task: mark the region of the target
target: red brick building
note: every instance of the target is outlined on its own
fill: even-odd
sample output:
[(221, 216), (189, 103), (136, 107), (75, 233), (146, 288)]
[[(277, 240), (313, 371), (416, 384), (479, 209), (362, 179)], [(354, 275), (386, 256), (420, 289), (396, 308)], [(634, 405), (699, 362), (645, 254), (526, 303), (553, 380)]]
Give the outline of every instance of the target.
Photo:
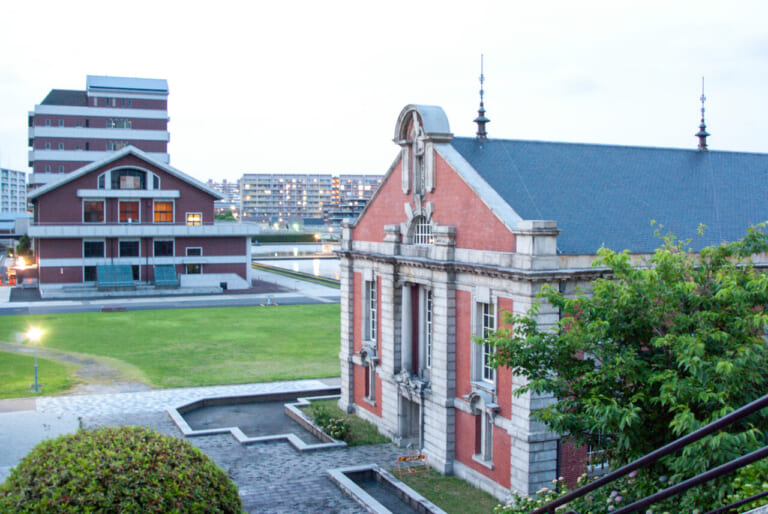
[(41, 293), (52, 293), (74, 285), (90, 287), (105, 285), (98, 275), (100, 268), (119, 266), (130, 267), (129, 285), (139, 287), (157, 282), (156, 271), (158, 266), (170, 271), (182, 288), (239, 289), (251, 287), (250, 233), (255, 229), (244, 224), (214, 224), (214, 202), (223, 195), (191, 177), (132, 146), (127, 146), (98, 161), (61, 176), (55, 181), (33, 191), (29, 196), (34, 208), (34, 217), (28, 235), (33, 239)]
[[(705, 145), (689, 150), (486, 139), (482, 114), (477, 138), (454, 137), (442, 108), (409, 104), (400, 113), (393, 138), (401, 151), (358, 220), (344, 229), (341, 244), (341, 406), (374, 423), (397, 443), (424, 452), (435, 469), (460, 476), (502, 498), (512, 489), (529, 494), (551, 484), (558, 475), (576, 476), (586, 468), (586, 448), (574, 448), (530, 419), (530, 413), (551, 399), (513, 392), (523, 381), (505, 368), (495, 370), (487, 364), (492, 348), (474, 343), (472, 338), (503, 326), (503, 312), (527, 313), (545, 283), (571, 294), (599, 274), (591, 265), (600, 246), (647, 256), (660, 244), (649, 224), (654, 220), (684, 239), (692, 236), (694, 248), (740, 238), (749, 225), (768, 220), (768, 183), (763, 175), (768, 166), (768, 155), (708, 151)], [(537, 316), (541, 327), (551, 326), (560, 313), (544, 305)], [(708, 226), (702, 238), (695, 235), (700, 223)]]

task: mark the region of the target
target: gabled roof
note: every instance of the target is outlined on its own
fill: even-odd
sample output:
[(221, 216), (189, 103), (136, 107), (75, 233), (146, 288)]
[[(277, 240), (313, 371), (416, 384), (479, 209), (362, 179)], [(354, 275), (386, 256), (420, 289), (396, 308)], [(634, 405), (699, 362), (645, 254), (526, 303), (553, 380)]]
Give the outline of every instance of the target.
[(226, 198), (223, 194), (192, 177), (169, 165), (165, 164), (153, 159), (148, 155), (130, 144), (105, 158), (101, 160), (90, 163), (72, 172), (65, 174), (58, 180), (34, 190), (28, 194), (29, 200), (34, 199), (48, 192), (56, 189), (71, 181), (83, 176), (95, 170), (103, 167), (128, 155), (133, 155), (179, 179), (213, 196), (215, 200), (220, 200)]
[[(652, 219), (663, 226), (662, 233), (672, 232), (681, 239), (692, 238), (691, 246), (695, 249), (738, 239), (744, 235), (748, 226), (768, 220), (768, 154), (764, 154), (530, 141), (466, 138), (456, 137), (449, 143), (523, 220), (555, 220), (561, 232), (557, 239), (559, 254), (593, 254), (602, 246), (618, 251), (628, 249), (634, 253), (650, 253), (661, 244), (650, 224)], [(703, 237), (697, 237), (696, 230), (700, 224), (707, 225)]]
[(41, 104), (44, 105), (54, 105), (77, 106), (88, 106), (88, 100), (85, 91), (75, 90), (65, 90), (55, 89), (50, 91)]

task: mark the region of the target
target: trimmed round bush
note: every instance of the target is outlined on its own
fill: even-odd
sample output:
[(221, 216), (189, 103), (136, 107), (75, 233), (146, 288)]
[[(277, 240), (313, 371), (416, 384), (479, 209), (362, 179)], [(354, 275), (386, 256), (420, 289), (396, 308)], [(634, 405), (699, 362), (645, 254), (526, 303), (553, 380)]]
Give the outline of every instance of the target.
[(145, 427), (130, 426), (83, 430), (40, 443), (23, 459), (0, 488), (0, 512), (184, 512), (241, 513), (242, 507), (236, 486), (211, 459), (186, 441), (160, 434)]

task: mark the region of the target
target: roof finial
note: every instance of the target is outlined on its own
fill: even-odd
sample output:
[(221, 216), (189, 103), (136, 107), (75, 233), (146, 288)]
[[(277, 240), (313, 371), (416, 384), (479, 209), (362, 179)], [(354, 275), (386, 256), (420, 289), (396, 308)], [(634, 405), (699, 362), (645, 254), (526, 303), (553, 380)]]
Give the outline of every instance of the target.
[(483, 62), (483, 54), (481, 54), (481, 63), (480, 86), (480, 104), (477, 118), (473, 121), (478, 124), (477, 139), (482, 140), (487, 140), (487, 135), (485, 126), (490, 120), (485, 115), (484, 100), (483, 102), (484, 92), (483, 85), (484, 85)]
[(698, 150), (703, 151), (708, 151), (706, 139), (710, 134), (706, 131), (705, 116), (705, 105), (706, 97), (704, 93), (704, 77), (702, 77), (702, 94), (700, 98), (701, 104), (701, 121), (699, 127), (699, 132), (694, 135), (699, 138)]

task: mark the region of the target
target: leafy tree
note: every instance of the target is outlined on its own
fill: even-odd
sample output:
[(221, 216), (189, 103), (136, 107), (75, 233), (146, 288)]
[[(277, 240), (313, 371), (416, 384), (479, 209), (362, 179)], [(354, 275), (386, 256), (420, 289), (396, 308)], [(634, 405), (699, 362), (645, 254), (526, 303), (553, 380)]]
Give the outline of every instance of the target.
[(17, 254), (25, 256), (31, 255), (31, 241), (29, 237), (25, 234), (20, 236), (18, 241), (17, 248)]
[(217, 221), (237, 221), (232, 211), (228, 210), (222, 213), (216, 213), (213, 218)]
[[(755, 268), (750, 257), (768, 250), (768, 237), (760, 226), (749, 229), (742, 241), (704, 248), (698, 254), (687, 248), (690, 243), (667, 236), (645, 266), (633, 266), (629, 253), (600, 249), (595, 266), (608, 268), (609, 274), (591, 283), (591, 293), (570, 297), (549, 286), (539, 295), (562, 314), (553, 329), (541, 329), (537, 322), (538, 304), (526, 315), (505, 314), (511, 330), (502, 330), (486, 341), (496, 346), (495, 365), (508, 367), (529, 381), (515, 393), (528, 392), (555, 397), (551, 404), (532, 415), (556, 433), (574, 438), (579, 443), (603, 446), (613, 467), (627, 463), (736, 409), (768, 392), (768, 346), (764, 337), (768, 318), (768, 275)], [(708, 437), (663, 460), (649, 470), (653, 477), (668, 476), (672, 484), (765, 445), (768, 414), (764, 411), (726, 430)], [(733, 488), (725, 479), (686, 499), (703, 507), (716, 504)]]

